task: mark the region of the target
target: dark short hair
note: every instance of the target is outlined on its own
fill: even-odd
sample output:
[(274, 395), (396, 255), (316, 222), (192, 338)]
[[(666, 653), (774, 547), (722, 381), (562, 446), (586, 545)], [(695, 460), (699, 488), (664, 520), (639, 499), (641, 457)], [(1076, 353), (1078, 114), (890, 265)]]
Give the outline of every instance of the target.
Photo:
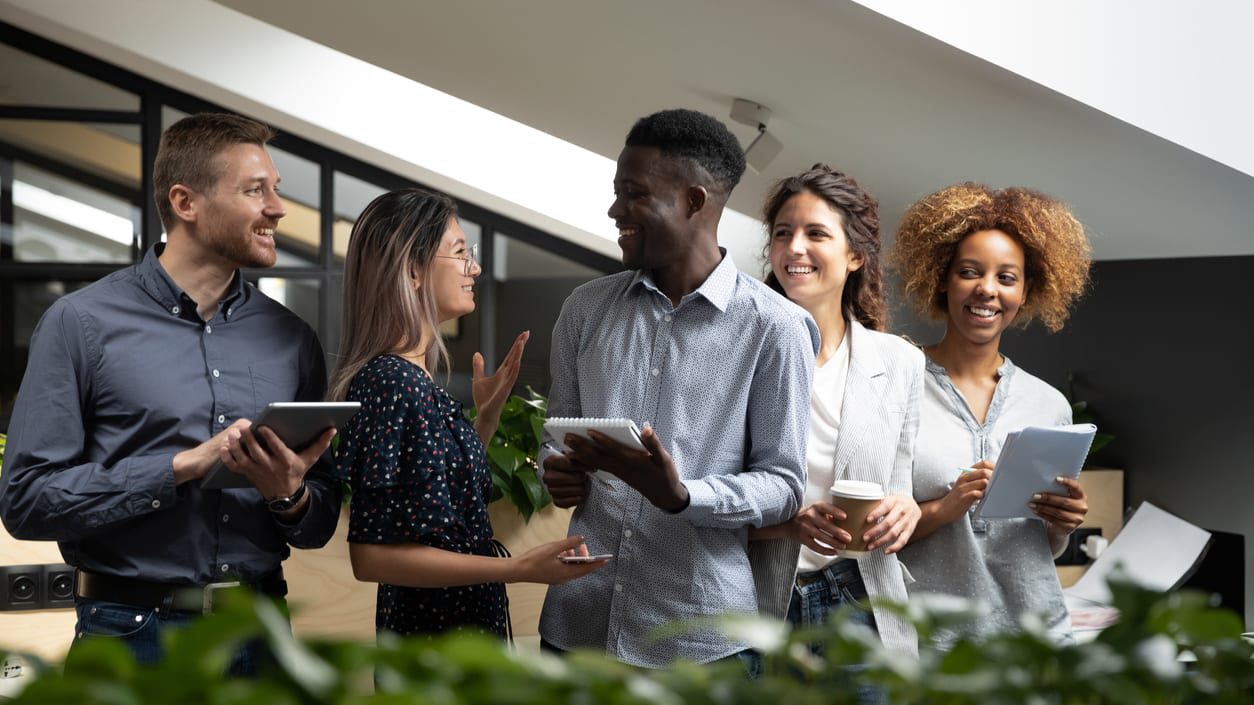
[(665, 155), (687, 159), (700, 166), (715, 180), (713, 186), (728, 195), (738, 183), (746, 168), (743, 150), (736, 138), (722, 122), (706, 114), (686, 109), (672, 109), (658, 112), (638, 120), (626, 136), (626, 146), (658, 148)]
[(255, 144), (262, 147), (276, 135), (268, 125), (238, 115), (217, 113), (202, 113), (181, 119), (166, 129), (162, 136), (155, 161), (153, 180), (156, 205), (163, 224), (167, 231), (175, 224), (175, 217), (169, 201), (169, 190), (178, 183), (199, 192), (207, 193), (215, 186), (227, 165), (218, 157), (223, 150), (237, 144)]
[[(849, 320), (855, 320), (871, 330), (886, 330), (887, 314), (884, 278), (880, 259), (881, 243), (876, 199), (853, 178), (820, 162), (803, 173), (783, 180), (776, 184), (766, 202), (763, 215), (768, 229), (773, 229), (776, 218), (789, 199), (798, 194), (808, 192), (823, 200), (842, 217), (848, 249), (863, 258), (862, 267), (848, 274), (842, 293), (842, 315)], [(780, 293), (786, 293), (771, 271), (766, 278), (766, 283)], [(769, 232), (766, 250), (769, 250), (771, 234)]]

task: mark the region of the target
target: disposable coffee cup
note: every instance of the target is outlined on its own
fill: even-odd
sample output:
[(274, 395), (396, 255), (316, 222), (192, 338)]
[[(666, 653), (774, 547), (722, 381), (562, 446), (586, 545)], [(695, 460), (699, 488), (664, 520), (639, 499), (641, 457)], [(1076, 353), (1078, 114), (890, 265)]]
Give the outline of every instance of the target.
[(846, 512), (846, 518), (835, 523), (850, 534), (851, 540), (845, 549), (839, 551), (838, 556), (856, 558), (868, 554), (863, 537), (867, 530), (866, 516), (876, 508), (885, 497), (884, 489), (879, 483), (853, 480), (837, 480), (830, 489), (832, 504)]

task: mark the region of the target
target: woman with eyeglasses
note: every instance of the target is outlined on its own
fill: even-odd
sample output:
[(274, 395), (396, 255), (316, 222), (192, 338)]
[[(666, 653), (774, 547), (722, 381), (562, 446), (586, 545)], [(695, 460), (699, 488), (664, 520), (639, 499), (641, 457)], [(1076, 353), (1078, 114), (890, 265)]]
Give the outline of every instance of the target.
[(474, 354), (472, 393), (478, 412), (473, 426), (463, 415), (462, 407), (434, 379), (438, 367), (449, 368), (448, 352), (439, 333), (439, 325), (474, 311), (474, 280), (480, 273), (475, 246), (468, 243), (458, 221), (455, 203), (444, 195), (413, 188), (386, 193), (369, 204), (353, 227), (345, 264), (343, 333), (339, 366), (332, 379), (331, 398), (361, 402), (361, 409), (341, 430), (336, 456), (337, 471), (351, 486), (349, 536), (351, 561), (356, 579), (378, 583), (376, 629), (406, 635), (468, 629), (506, 636), (508, 619), (504, 582), (562, 583), (600, 568), (605, 562), (570, 564), (558, 560), (563, 553), (587, 553), (580, 536), (547, 543), (516, 557), (498, 557), (487, 509), (493, 486), (484, 453), (517, 376), (528, 333), (519, 334), (495, 375), (486, 375), (482, 355)]

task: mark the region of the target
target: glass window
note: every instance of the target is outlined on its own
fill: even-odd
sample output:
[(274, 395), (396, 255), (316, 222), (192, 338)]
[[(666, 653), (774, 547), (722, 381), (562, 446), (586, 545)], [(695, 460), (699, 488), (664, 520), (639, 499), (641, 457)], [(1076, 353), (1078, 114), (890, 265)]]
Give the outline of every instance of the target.
[(0, 154), (14, 154), (6, 146), (11, 146), (28, 154), (39, 155), (47, 168), (64, 172), (75, 172), (84, 178), (98, 179), (119, 189), (134, 191), (137, 200), (141, 189), (141, 171), (140, 128), (136, 125), (105, 124), (58, 121), (0, 119)]
[(92, 283), (87, 280), (28, 280), (6, 280), (0, 286), (0, 329), (6, 333), (0, 337), (0, 415), (0, 428), (6, 427), (29, 355), (29, 343), (35, 327), (40, 318), (57, 298)]
[(286, 307), (310, 325), (315, 331), (319, 330), (319, 319), (321, 308), (320, 292), (321, 288), (321, 280), (309, 278), (269, 277), (261, 275), (255, 283), (260, 291)]
[(334, 195), (333, 210), (335, 218), (332, 228), (333, 234), (333, 251), (337, 261), (342, 263), (346, 255), (352, 227), (359, 215), (372, 200), (389, 190), (381, 186), (337, 171), (333, 175), (333, 191)]
[(4, 90), (0, 92), (0, 104), (64, 108), (111, 110), (138, 112), (140, 105), (139, 96), (4, 44), (0, 44), (0, 65), (4, 66), (6, 77)]
[(3, 186), (11, 190), (13, 201), (13, 223), (6, 233), (5, 249), (15, 261), (31, 262), (130, 263), (137, 254), (141, 212), (133, 202), (20, 161), (13, 163), (13, 182)]
[(581, 284), (601, 276), (603, 272), (567, 259), (551, 252), (504, 235), (496, 234), (493, 240), (493, 276), (496, 281), (495, 344), (497, 362), (507, 352), (515, 337), (524, 330), (531, 330), (531, 335), (525, 350), (518, 380), (519, 388), (528, 385), (546, 395), (550, 387), (549, 362), (552, 329), (563, 303), (572, 290)]
[(276, 236), (277, 266), (306, 266), (315, 265), (320, 261), (319, 248), (321, 237), (321, 220), (319, 182), (320, 166), (316, 163), (271, 145), (267, 148), (281, 177), (280, 189), (286, 214), (279, 222)]

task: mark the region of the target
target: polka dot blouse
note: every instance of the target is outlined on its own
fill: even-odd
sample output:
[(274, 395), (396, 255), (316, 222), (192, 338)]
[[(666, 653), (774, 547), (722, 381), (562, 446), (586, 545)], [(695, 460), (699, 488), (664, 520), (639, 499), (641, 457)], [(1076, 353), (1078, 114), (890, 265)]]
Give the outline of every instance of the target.
[[(351, 483), (349, 543), (394, 544), (413, 542), (466, 554), (492, 556), (492, 530), (487, 510), (492, 484), (481, 441), (462, 411), (462, 405), (452, 398), (419, 367), (391, 354), (376, 357), (364, 366), (353, 379), (346, 398), (363, 404), (359, 412), (341, 430), (336, 462), (339, 475)], [(507, 615), (504, 584), (493, 583), (447, 588), (412, 588), (380, 583), (378, 590), (376, 628), (406, 635), (469, 629), (504, 635)]]

